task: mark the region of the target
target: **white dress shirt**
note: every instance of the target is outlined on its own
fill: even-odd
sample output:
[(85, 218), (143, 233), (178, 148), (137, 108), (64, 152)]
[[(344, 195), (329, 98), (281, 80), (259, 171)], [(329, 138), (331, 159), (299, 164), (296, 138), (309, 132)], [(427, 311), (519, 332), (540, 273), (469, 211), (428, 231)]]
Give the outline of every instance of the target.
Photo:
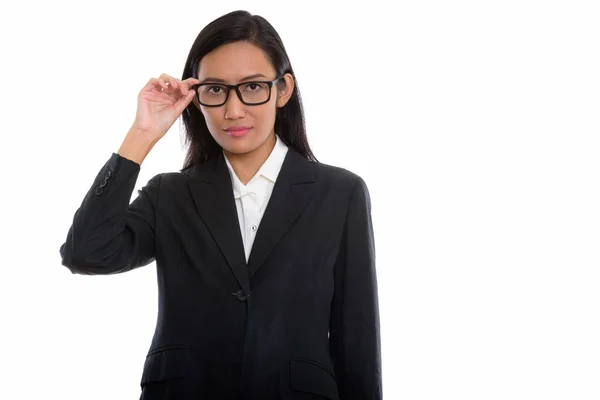
[(232, 181), (233, 191), (245, 253), (246, 261), (248, 261), (251, 249), (261, 220), (269, 200), (277, 177), (279, 173), (288, 150), (288, 146), (276, 135), (276, 143), (269, 156), (251, 180), (245, 185), (239, 180), (226, 156), (225, 159)]

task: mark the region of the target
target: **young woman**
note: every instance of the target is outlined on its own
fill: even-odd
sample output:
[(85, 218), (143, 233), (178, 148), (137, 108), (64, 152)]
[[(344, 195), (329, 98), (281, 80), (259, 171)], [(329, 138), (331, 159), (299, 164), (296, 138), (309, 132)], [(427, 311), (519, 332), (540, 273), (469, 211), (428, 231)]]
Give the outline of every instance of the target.
[[(308, 146), (300, 95), (291, 64), (278, 34), (264, 18), (239, 10), (216, 19), (202, 30), (190, 50), (181, 81), (166, 74), (150, 79), (139, 95), (136, 117), (120, 148), (104, 164), (74, 217), (73, 224), (61, 249), (62, 264), (77, 274), (119, 274), (156, 261), (159, 296), (157, 325), (143, 369), (141, 399), (343, 399), (382, 399), (380, 332), (374, 246), (369, 194), (364, 181), (352, 172), (317, 162)], [(189, 149), (182, 171), (154, 175), (129, 205), (143, 159), (181, 115), (186, 128)]]

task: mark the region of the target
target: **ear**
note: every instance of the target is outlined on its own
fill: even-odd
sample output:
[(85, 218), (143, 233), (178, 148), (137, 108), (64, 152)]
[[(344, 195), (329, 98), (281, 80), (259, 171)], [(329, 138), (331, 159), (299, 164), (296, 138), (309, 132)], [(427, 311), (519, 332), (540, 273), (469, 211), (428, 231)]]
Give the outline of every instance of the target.
[(285, 82), (285, 87), (280, 83), (281, 81), (277, 83), (277, 97), (276, 106), (280, 108), (284, 106), (288, 102), (290, 98), (293, 93), (295, 86), (295, 82), (293, 76), (289, 73), (287, 73), (282, 77)]

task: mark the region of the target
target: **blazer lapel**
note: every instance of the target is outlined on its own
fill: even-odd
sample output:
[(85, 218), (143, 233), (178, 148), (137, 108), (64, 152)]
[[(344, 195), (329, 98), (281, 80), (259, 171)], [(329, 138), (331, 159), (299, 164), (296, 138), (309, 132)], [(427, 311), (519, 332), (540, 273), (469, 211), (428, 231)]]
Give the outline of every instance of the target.
[(189, 176), (188, 183), (198, 212), (212, 234), (215, 240), (240, 286), (245, 292), (249, 293), (249, 280), (243, 245), (233, 191), (231, 179), (222, 152), (218, 157), (195, 167)]
[(232, 186), (231, 178), (222, 153), (216, 158), (193, 168), (188, 178), (188, 182), (197, 210), (213, 236), (234, 275), (243, 290), (249, 294), (249, 280), (265, 262), (270, 253), (292, 226), (313, 195), (316, 176), (314, 165), (293, 149), (289, 148), (276, 181), (270, 198), (260, 223), (248, 261), (246, 261)]
[(314, 193), (316, 176), (314, 165), (293, 149), (289, 148), (276, 181), (270, 198), (258, 228), (248, 261), (248, 274), (250, 279), (264, 263), (274, 248), (289, 230), (307, 204)]

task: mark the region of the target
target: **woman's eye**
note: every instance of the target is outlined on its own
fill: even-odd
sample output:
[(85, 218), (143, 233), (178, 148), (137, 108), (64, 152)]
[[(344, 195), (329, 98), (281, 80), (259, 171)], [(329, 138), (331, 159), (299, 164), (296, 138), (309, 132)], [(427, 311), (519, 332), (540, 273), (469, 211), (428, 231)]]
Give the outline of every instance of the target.
[(245, 85), (244, 84), (243, 89), (245, 91), (258, 91), (264, 89), (262, 84), (260, 83), (249, 83)]

